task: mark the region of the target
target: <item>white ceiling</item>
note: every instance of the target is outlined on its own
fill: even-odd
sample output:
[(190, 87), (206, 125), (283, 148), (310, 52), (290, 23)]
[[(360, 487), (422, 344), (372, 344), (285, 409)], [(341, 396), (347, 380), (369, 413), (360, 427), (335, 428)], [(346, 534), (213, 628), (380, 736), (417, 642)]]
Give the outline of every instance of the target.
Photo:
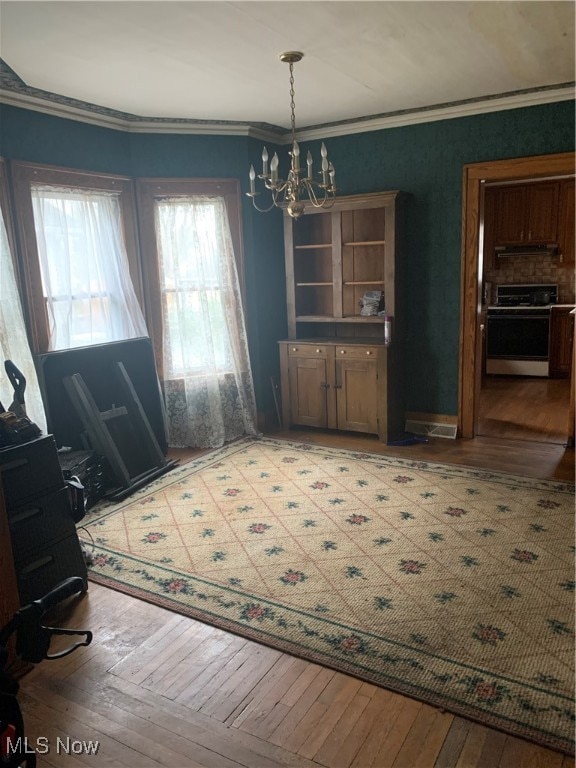
[(53, 1), (0, 0), (0, 56), (28, 86), (138, 116), (273, 124), (289, 128), (289, 67), (278, 59), (280, 53), (291, 49), (305, 52), (303, 60), (295, 65), (296, 117), (298, 128), (431, 106), (566, 83), (574, 80), (574, 2), (537, 1), (463, 2), (427, 1), (316, 2), (312, 0), (247, 2), (129, 1)]

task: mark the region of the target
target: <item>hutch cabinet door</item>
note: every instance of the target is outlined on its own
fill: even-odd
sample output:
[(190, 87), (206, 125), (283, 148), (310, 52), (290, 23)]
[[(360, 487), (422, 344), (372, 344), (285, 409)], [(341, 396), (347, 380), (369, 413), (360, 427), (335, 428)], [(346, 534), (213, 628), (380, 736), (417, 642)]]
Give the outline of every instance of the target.
[(291, 423), (317, 427), (328, 427), (327, 412), (327, 362), (325, 358), (315, 357), (299, 357), (289, 356), (289, 395)]
[(339, 429), (364, 432), (373, 434), (378, 432), (377, 383), (377, 364), (375, 359), (342, 359), (336, 358), (337, 421)]

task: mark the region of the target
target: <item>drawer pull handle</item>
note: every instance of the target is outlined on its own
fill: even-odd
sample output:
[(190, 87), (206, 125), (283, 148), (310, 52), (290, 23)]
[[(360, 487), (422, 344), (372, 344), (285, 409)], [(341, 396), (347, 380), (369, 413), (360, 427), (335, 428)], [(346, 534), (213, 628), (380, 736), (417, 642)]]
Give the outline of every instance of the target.
[(373, 353), (369, 350), (367, 350), (366, 353), (367, 356), (369, 356)]
[(316, 351), (316, 353), (321, 353), (321, 349), (318, 348), (314, 351)]
[(27, 509), (9, 518), (9, 523), (18, 525), (17, 524), (28, 520), (32, 517), (34, 517), (42, 513), (42, 508), (32, 508), (31, 509)]
[(296, 352), (298, 348), (297, 347), (293, 347), (292, 350), (294, 352)]
[(334, 389), (341, 389), (342, 387), (342, 385), (340, 384), (335, 384), (334, 387)]
[(341, 351), (340, 349), (340, 354), (343, 355), (347, 352), (346, 351), (342, 349)]
[(322, 382), (320, 385), (320, 387), (326, 389), (330, 388), (330, 384), (326, 382)]

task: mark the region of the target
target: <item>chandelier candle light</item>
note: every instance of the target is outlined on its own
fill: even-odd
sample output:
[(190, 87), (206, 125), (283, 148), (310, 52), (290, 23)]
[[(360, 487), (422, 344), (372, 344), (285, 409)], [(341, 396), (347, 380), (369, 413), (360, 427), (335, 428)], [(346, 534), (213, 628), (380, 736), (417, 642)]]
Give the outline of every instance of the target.
[(279, 54), (281, 61), (288, 63), (290, 68), (291, 128), (290, 170), (286, 179), (278, 178), (279, 158), (275, 152), (270, 162), (267, 148), (263, 148), (262, 156), (263, 170), (257, 177), (262, 180), (266, 189), (271, 192), (271, 205), (267, 208), (259, 208), (255, 199), (260, 193), (256, 191), (256, 173), (253, 165), (250, 166), (249, 176), (250, 182), (250, 191), (246, 193), (252, 200), (254, 207), (261, 212), (268, 212), (274, 207), (286, 209), (290, 216), (297, 219), (304, 213), (305, 203), (310, 202), (315, 208), (328, 208), (333, 205), (336, 191), (334, 166), (328, 159), (325, 144), (321, 144), (321, 170), (318, 181), (313, 179), (313, 158), (308, 150), (306, 161), (306, 175), (304, 175), (300, 166), (300, 149), (296, 139), (293, 65), (301, 60), (304, 54), (296, 51)]

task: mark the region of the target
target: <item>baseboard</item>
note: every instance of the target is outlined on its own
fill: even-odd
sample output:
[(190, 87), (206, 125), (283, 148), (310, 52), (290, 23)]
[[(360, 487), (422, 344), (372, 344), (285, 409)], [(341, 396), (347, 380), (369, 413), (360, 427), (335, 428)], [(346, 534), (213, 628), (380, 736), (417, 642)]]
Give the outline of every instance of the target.
[(457, 416), (446, 415), (415, 412), (406, 412), (405, 431), (419, 435), (455, 439), (457, 435)]

